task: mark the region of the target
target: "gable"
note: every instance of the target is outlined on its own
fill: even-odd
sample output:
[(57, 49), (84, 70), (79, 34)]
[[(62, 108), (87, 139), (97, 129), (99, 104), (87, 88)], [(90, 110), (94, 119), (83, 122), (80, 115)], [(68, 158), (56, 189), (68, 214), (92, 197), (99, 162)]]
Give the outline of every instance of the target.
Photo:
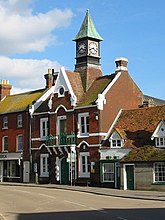
[(163, 120), (161, 121), (160, 121), (157, 127), (152, 135), (151, 139), (154, 139), (156, 137), (165, 137), (165, 121)]
[(110, 139), (122, 139), (122, 138), (117, 131), (114, 131), (110, 137)]
[(54, 89), (54, 93), (53, 91), (54, 95), (56, 92), (60, 98), (61, 94), (60, 96), (60, 90), (62, 87), (64, 91), (64, 95), (65, 97), (65, 92), (68, 92), (71, 96), (70, 101), (72, 106), (76, 106), (77, 102), (77, 98), (76, 95), (75, 95), (69, 80), (65, 70), (64, 67), (61, 67), (61, 68), (56, 81), (55, 84)]

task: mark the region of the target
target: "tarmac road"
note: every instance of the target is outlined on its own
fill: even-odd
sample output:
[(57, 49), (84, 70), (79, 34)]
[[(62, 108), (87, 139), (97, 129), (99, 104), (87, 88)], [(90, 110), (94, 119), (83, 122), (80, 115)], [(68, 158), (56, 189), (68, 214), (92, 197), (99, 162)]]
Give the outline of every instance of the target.
[(88, 219), (93, 220), (146, 220), (165, 219), (165, 201), (160, 201), (152, 200), (124, 198), (102, 195), (95, 193), (89, 193), (71, 190), (57, 188), (28, 185), (6, 185), (0, 184), (0, 220), (59, 220), (84, 220)]

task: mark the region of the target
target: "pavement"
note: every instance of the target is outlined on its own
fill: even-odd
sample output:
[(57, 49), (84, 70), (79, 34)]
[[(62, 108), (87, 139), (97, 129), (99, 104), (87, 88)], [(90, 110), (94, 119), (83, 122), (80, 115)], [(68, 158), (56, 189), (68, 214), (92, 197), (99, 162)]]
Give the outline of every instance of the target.
[(115, 197), (135, 199), (146, 200), (165, 201), (165, 192), (159, 191), (149, 191), (131, 190), (123, 190), (106, 188), (85, 186), (71, 186), (67, 185), (49, 184), (44, 184), (26, 183), (21, 183), (5, 182), (1, 182), (0, 185), (11, 186), (16, 186), (35, 187), (45, 188), (54, 189), (69, 190), (73, 191), (77, 191), (86, 193), (90, 193), (98, 195)]

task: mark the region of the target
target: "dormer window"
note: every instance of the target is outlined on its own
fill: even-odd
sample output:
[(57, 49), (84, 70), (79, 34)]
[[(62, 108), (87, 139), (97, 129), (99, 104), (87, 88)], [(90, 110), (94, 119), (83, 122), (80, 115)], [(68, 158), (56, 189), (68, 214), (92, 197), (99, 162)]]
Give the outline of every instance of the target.
[(156, 147), (165, 147), (165, 137), (158, 137), (156, 138), (155, 139)]
[(159, 148), (165, 148), (165, 121), (163, 120), (161, 121), (160, 121), (157, 127), (151, 137), (151, 140), (155, 139), (155, 146)]
[(65, 91), (64, 87), (62, 86), (60, 87), (59, 88), (58, 93), (58, 97), (64, 97)]
[(110, 144), (110, 147), (113, 148), (121, 148), (123, 145), (123, 140), (120, 135), (119, 135), (117, 131), (114, 131), (112, 135), (111, 135), (109, 140)]

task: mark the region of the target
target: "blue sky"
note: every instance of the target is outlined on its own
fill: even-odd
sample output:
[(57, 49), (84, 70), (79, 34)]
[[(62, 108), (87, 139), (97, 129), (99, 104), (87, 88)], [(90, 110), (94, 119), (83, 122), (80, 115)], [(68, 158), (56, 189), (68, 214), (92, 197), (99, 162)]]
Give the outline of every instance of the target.
[(58, 71), (61, 65), (72, 71), (73, 71), (75, 62), (75, 44), (72, 40), (79, 30), (85, 15), (87, 8), (89, 10), (97, 30), (104, 40), (101, 43), (101, 61), (103, 73), (108, 74), (113, 73), (115, 69), (114, 59), (121, 56), (128, 58), (129, 62), (128, 65), (129, 73), (144, 94), (163, 99), (165, 99), (164, 85), (165, 81), (164, 61), (165, 59), (165, 30), (164, 26), (165, 14), (165, 1), (161, 0), (157, 1), (153, 0), (141, 0), (137, 1), (129, 0), (126, 1), (122, 0), (63, 0), (59, 1), (53, 0), (0, 0), (0, 24), (1, 28), (0, 43), (0, 79), (9, 79), (13, 87), (12, 93), (20, 92), (43, 87), (45, 82), (42, 76), (46, 73), (48, 68), (54, 68)]

